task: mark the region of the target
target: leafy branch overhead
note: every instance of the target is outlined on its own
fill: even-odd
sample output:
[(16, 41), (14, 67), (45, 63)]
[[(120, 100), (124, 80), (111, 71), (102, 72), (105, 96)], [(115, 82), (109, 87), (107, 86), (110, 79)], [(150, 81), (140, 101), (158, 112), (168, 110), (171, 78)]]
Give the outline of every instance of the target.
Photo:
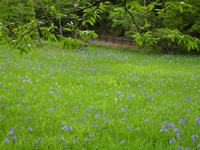
[[(3, 0), (0, 4), (5, 7), (0, 12), (2, 20), (0, 23), (0, 46), (9, 49), (14, 49), (22, 53), (26, 53), (36, 47), (32, 39), (37, 39), (40, 35), (51, 43), (52, 40), (60, 42), (61, 47), (71, 48), (73, 46), (78, 46), (79, 44), (77, 37), (79, 36), (86, 40), (90, 39), (92, 37), (96, 39), (97, 35), (94, 31), (88, 30), (84, 30), (89, 26), (94, 26), (102, 18), (102, 14), (106, 13), (110, 16), (106, 18), (112, 20), (112, 28), (124, 28), (126, 31), (126, 35), (135, 39), (138, 45), (155, 45), (161, 43), (166, 43), (164, 41), (175, 43), (190, 50), (193, 49), (199, 50), (200, 42), (198, 38), (182, 32), (176, 28), (174, 28), (174, 24), (170, 23), (170, 16), (174, 11), (176, 15), (183, 14), (187, 11), (193, 9), (194, 5), (190, 5), (185, 2), (181, 2), (177, 0), (171, 2), (170, 0), (164, 1), (148, 1), (147, 4), (143, 5), (143, 0), (120, 0), (115, 2), (111, 2), (104, 0), (56, 0), (56, 4), (53, 0), (47, 0), (47, 3), (42, 0), (41, 1), (35, 0), (26, 0), (26, 3), (19, 3), (18, 5), (10, 7), (12, 0), (7, 1)], [(200, 31), (200, 26), (198, 22), (193, 25), (190, 31)], [(72, 37), (63, 37), (62, 31), (72, 32)], [(39, 16), (35, 13), (35, 9), (43, 13)], [(39, 8), (35, 6), (42, 4), (46, 4)], [(61, 20), (65, 20), (65, 24), (62, 24)], [(13, 14), (18, 10), (17, 15)], [(60, 6), (65, 5), (65, 8)], [(165, 24), (162, 23), (167, 20)], [(59, 21), (59, 27), (57, 25)]]
[[(46, 9), (44, 9), (44, 13), (39, 19), (33, 18), (28, 22), (24, 25), (20, 26), (12, 26), (13, 29), (10, 31), (2, 22), (0, 25), (0, 35), (1, 33), (0, 39), (0, 43), (1, 47), (6, 47), (10, 49), (18, 49), (22, 51), (23, 52), (27, 52), (31, 49), (29, 48), (30, 43), (27, 42), (33, 38), (32, 36), (34, 31), (39, 28), (44, 38), (47, 38), (50, 43), (53, 40), (58, 41), (57, 38), (59, 38), (59, 40), (63, 46), (70, 47), (74, 44), (77, 46), (79, 45), (76, 39), (73, 39), (69, 37), (68, 38), (64, 37), (56, 36), (55, 32), (55, 28), (57, 28), (52, 21), (57, 20), (55, 19), (63, 18), (70, 19), (75, 18), (84, 25), (87, 23), (94, 25), (96, 19), (105, 7), (103, 2), (106, 0), (96, 0), (93, 4), (87, 3), (89, 5), (84, 7), (78, 5), (83, 2), (79, 1), (79, 2), (75, 8), (67, 12), (63, 13), (58, 13), (54, 5), (46, 7)], [(83, 38), (88, 38), (92, 36), (95, 37), (97, 36), (94, 32), (88, 31), (83, 34), (79, 28), (78, 29), (78, 24), (75, 25), (71, 24), (73, 25), (69, 28), (65, 28), (65, 30), (73, 30), (78, 33), (79, 33), (85, 37)], [(83, 12), (83, 14), (80, 18), (78, 15), (74, 14), (79, 12)], [(85, 33), (89, 34), (86, 37)], [(26, 51), (23, 49), (27, 49)], [(97, 9), (100, 8), (102, 9)]]

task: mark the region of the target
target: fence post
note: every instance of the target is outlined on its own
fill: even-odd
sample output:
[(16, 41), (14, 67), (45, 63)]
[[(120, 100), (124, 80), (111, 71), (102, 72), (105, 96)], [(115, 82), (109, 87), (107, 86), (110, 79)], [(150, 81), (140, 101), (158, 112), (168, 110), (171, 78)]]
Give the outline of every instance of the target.
[(114, 43), (114, 37), (113, 39), (113, 45)]
[(121, 37), (121, 44), (122, 46), (123, 39)]
[(130, 40), (130, 45), (131, 47), (132, 40)]
[(106, 44), (107, 42), (107, 36), (106, 38)]

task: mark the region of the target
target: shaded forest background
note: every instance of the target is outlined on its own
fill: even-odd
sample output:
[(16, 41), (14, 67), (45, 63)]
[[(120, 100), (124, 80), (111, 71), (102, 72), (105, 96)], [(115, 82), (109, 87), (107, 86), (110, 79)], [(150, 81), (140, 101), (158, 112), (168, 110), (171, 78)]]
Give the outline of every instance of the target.
[[(176, 0), (133, 0), (136, 4), (146, 6), (154, 3), (155, 7), (150, 11), (135, 11), (131, 14), (135, 17), (134, 18), (137, 25), (143, 27), (148, 21), (148, 30), (152, 31), (153, 37), (158, 38), (162, 35), (167, 34), (165, 29), (168, 28), (172, 30), (177, 29), (184, 34), (186, 34), (199, 39), (200, 37), (200, 4), (199, 0), (182, 0), (184, 1)], [(48, 7), (52, 4), (54, 4), (55, 8), (58, 13), (64, 13), (68, 11), (73, 10), (78, 5), (77, 0), (12, 0), (0, 0), (0, 22), (7, 25), (7, 27), (10, 30), (15, 27), (23, 26), (27, 23), (34, 19), (38, 19), (43, 15), (51, 17), (52, 16), (51, 12), (47, 11)], [(98, 35), (103, 36), (110, 36), (132, 38), (137, 30), (137, 26), (133, 22), (130, 15), (124, 14), (122, 8), (123, 0), (108, 0), (108, 7), (100, 14), (99, 14), (98, 18), (94, 24), (87, 23), (83, 25), (80, 25), (80, 29), (85, 30), (94, 30)], [(76, 37), (76, 33), (68, 31), (63, 31), (64, 27), (70, 22), (75, 25), (78, 23), (77, 18), (65, 18), (54, 20), (53, 21), (56, 28), (54, 32), (55, 35), (71, 36)], [(187, 49), (180, 47), (176, 40), (174, 43), (166, 40), (161, 40), (154, 46), (151, 46), (154, 50), (156, 45), (161, 45), (162, 50), (168, 51), (172, 50), (172, 48), (178, 51), (187, 51)], [(172, 8), (168, 9), (163, 13), (158, 15), (158, 9), (161, 9), (165, 7), (167, 2), (177, 2), (189, 4), (191, 7), (184, 6), (181, 14), (179, 9)], [(96, 0), (85, 0), (82, 4), (83, 7), (88, 6), (87, 2), (92, 3)], [(140, 32), (143, 33), (147, 32), (147, 28), (139, 28)], [(77, 12), (73, 15), (77, 15), (81, 16), (84, 12)], [(42, 35), (38, 29), (38, 38), (40, 39)], [(150, 46), (142, 46), (147, 49)]]

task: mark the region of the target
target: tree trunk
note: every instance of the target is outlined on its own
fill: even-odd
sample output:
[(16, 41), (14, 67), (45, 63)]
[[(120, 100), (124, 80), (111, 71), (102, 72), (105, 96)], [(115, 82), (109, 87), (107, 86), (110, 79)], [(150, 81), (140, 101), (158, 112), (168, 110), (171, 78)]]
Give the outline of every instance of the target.
[[(42, 44), (40, 36), (39, 30), (37, 28), (38, 36), (38, 41), (40, 44), (41, 46)], [(34, 19), (35, 17), (34, 4), (34, 0), (32, 0), (33, 4), (33, 7)]]
[(144, 0), (144, 7), (146, 7), (146, 0)]
[[(59, 23), (60, 33), (63, 38), (62, 28), (61, 19), (59, 17)], [(60, 12), (59, 5), (58, 0), (57, 0), (58, 12), (59, 14)]]

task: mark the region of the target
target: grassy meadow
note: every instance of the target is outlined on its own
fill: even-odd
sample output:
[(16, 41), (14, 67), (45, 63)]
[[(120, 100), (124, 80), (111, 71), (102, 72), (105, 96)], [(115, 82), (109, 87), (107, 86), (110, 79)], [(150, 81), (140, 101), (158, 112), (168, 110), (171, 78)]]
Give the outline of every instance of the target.
[(100, 46), (90, 46), (82, 50), (64, 50), (51, 48), (41, 49), (20, 57), (10, 51), (2, 50), (0, 52), (0, 150), (20, 150), (25, 149), (30, 150), (34, 149), (43, 150), (47, 149), (54, 150), (65, 150), (69, 149), (86, 150), (114, 150), (118, 149), (123, 150), (154, 150), (195, 149), (200, 148), (200, 56), (190, 55), (169, 55), (165, 54), (153, 55), (143, 55), (136, 51), (127, 49), (111, 48)]

